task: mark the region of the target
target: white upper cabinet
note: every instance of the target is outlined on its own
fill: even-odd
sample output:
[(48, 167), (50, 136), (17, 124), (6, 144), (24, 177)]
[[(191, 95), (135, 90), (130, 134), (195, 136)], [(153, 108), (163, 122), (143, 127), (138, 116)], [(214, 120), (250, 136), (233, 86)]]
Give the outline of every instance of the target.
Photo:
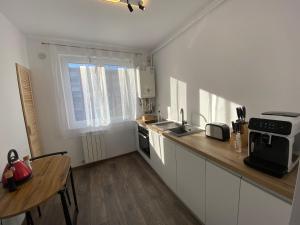
[(221, 168), (214, 165), (207, 161), (206, 164), (206, 225), (237, 225), (238, 217), (239, 198), (240, 184), (241, 179), (234, 175)]
[(138, 98), (154, 98), (155, 96), (156, 89), (155, 86), (155, 75), (154, 68), (152, 67), (146, 67), (144, 68), (137, 68), (136, 73), (137, 71), (137, 88)]
[(247, 182), (242, 180), (241, 184), (240, 197), (239, 218), (238, 225), (248, 225), (252, 224), (259, 225), (288, 225), (291, 211), (291, 205), (258, 188), (251, 184)]
[(205, 222), (205, 160), (198, 156), (181, 146), (177, 145), (176, 148), (177, 170), (177, 193), (179, 197), (193, 212), (202, 222)]
[(176, 193), (176, 156), (175, 143), (162, 136), (160, 136), (160, 147), (161, 151), (162, 169), (162, 178), (164, 181), (173, 192)]

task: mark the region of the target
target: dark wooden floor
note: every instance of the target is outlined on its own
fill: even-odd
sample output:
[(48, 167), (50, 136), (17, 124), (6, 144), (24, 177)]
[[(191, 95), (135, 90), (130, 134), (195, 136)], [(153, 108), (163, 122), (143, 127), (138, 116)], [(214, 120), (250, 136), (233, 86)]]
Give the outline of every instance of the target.
[[(138, 153), (134, 153), (125, 156), (101, 162), (92, 166), (76, 169), (74, 173), (78, 199), (79, 209), (79, 213), (77, 217), (77, 225), (201, 225), (190, 212), (165, 185)], [(64, 225), (65, 223), (59, 197), (57, 196), (42, 205), (42, 218), (38, 218), (36, 210), (33, 210), (33, 216), (36, 224), (41, 225)], [(73, 207), (69, 210), (73, 212)]]

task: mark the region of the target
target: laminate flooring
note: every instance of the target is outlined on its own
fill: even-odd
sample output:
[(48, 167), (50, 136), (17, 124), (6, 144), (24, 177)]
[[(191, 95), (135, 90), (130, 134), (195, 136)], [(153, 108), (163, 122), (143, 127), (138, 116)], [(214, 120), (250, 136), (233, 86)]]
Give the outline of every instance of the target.
[[(74, 169), (74, 176), (79, 208), (79, 212), (77, 216), (74, 212), (74, 202), (70, 208), (70, 212), (77, 225), (202, 225), (173, 193), (169, 189), (152, 169), (137, 152), (130, 154), (97, 163), (92, 165)], [(38, 217), (37, 210), (32, 210), (33, 217), (36, 225), (65, 225), (62, 207), (59, 196), (57, 195), (41, 206), (42, 210), (42, 218)], [(72, 200), (72, 191), (69, 187), (70, 194)]]

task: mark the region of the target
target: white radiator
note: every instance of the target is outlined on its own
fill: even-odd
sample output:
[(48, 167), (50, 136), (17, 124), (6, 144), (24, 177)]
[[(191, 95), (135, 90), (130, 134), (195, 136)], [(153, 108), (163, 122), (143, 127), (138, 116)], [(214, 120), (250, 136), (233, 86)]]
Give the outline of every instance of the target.
[(104, 138), (102, 133), (96, 132), (91, 132), (84, 134), (82, 137), (82, 141), (84, 156), (85, 163), (89, 163), (101, 160), (104, 158), (104, 149), (105, 147), (104, 142)]

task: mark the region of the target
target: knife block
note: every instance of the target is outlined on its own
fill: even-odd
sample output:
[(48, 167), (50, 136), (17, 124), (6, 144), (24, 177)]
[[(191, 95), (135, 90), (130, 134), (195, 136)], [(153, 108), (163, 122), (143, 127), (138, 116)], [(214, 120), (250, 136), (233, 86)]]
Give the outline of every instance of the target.
[[(248, 124), (247, 122), (241, 125), (241, 142), (242, 148), (247, 148), (248, 146), (248, 132), (249, 134), (248, 128)], [(234, 148), (235, 147), (236, 135), (236, 134), (232, 132), (231, 135), (230, 141), (230, 145)]]

